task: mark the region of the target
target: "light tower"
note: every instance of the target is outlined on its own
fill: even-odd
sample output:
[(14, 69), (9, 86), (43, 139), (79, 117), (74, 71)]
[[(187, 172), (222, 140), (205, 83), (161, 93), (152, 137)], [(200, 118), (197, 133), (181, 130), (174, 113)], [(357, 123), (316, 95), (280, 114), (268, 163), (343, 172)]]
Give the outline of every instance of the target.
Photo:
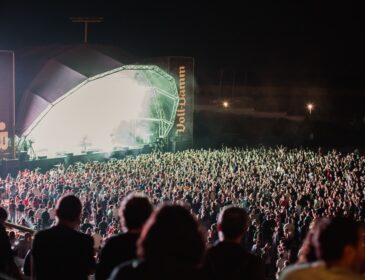
[(84, 23), (84, 42), (86, 45), (88, 38), (88, 24), (91, 23), (100, 23), (103, 21), (103, 17), (70, 17), (70, 20), (74, 23)]

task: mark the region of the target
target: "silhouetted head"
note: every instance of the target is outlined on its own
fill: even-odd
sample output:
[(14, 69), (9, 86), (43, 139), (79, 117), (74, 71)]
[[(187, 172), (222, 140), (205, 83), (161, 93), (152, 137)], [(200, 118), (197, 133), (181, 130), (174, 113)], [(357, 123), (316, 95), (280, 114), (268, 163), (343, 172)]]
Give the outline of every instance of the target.
[(0, 207), (0, 223), (4, 223), (7, 219), (8, 215), (7, 211), (2, 207)]
[(122, 203), (119, 211), (122, 227), (129, 230), (141, 229), (151, 214), (153, 209), (148, 197), (142, 194), (138, 193), (131, 193), (124, 199)]
[(218, 220), (218, 231), (224, 236), (220, 239), (229, 240), (235, 240), (243, 237), (244, 233), (246, 232), (248, 221), (248, 217), (247, 213), (243, 208), (231, 206), (223, 208), (220, 214)]
[(67, 222), (68, 223), (78, 224), (80, 223), (80, 219), (82, 207), (81, 201), (76, 196), (72, 195), (67, 195), (62, 197), (58, 200), (58, 202), (56, 208), (56, 215), (61, 223)]
[(138, 243), (138, 255), (148, 262), (168, 264), (174, 266), (196, 267), (200, 262), (204, 252), (205, 246), (205, 241), (198, 221), (190, 214), (189, 210), (182, 206), (165, 204), (152, 214), (142, 231), (141, 237)]
[(350, 269), (354, 270), (358, 270), (365, 258), (364, 242), (363, 240), (364, 228), (362, 223), (356, 222), (349, 218), (337, 217), (332, 219), (323, 219), (318, 226), (314, 238), (315, 238), (317, 257), (326, 262), (326, 264), (330, 266), (334, 264), (340, 263)]

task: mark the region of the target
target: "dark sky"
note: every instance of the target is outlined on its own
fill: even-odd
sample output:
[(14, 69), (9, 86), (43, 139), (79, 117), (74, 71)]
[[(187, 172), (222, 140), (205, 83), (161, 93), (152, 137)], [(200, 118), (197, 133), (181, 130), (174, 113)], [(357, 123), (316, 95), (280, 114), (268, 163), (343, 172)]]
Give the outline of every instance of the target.
[(318, 0), (298, 1), (223, 1), (203, 3), (184, 1), (167, 1), (163, 4), (152, 1), (101, 1), (96, 2), (88, 1), (83, 2), (53, 1), (44, 2), (28, 1), (23, 3), (15, 1), (3, 1), (0, 5), (0, 49), (17, 49), (39, 45), (81, 43), (83, 38), (83, 24), (74, 24), (69, 21), (69, 16), (104, 16), (104, 22), (90, 26), (89, 43), (116, 45), (137, 56), (183, 55), (194, 56), (200, 69), (212, 70), (227, 68), (242, 72), (259, 73), (270, 76), (266, 73), (277, 73), (277, 79), (300, 79), (330, 83), (361, 84), (365, 77), (364, 54), (365, 19), (360, 4), (350, 1), (343, 1), (342, 5), (328, 4)]

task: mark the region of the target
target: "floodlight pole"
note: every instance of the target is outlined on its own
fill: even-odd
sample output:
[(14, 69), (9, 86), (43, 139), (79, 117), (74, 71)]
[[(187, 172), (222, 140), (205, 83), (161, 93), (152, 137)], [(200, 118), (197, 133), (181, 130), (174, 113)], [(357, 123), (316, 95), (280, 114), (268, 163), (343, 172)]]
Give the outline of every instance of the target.
[(220, 96), (218, 97), (222, 98), (223, 93), (222, 95), (223, 85), (223, 80), (225, 69), (221, 69), (220, 75), (219, 88), (219, 94)]
[(233, 70), (233, 78), (232, 85), (231, 98), (233, 102), (235, 88), (236, 78), (236, 72), (237, 71)]
[(84, 43), (87, 43), (87, 37), (88, 27), (88, 23), (86, 20), (84, 23)]
[(74, 23), (84, 23), (84, 43), (86, 44), (88, 40), (88, 23), (100, 23), (103, 21), (103, 17), (70, 17), (70, 20)]

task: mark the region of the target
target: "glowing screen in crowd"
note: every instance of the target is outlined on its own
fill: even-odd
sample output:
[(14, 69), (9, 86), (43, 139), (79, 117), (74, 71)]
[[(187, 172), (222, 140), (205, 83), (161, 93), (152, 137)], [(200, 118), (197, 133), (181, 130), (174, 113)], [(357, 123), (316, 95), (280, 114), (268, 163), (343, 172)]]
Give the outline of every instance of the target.
[(33, 150), (37, 156), (56, 156), (68, 153), (80, 154), (87, 151), (98, 151), (109, 152), (116, 149), (147, 144), (153, 141), (158, 137), (166, 137), (171, 129), (175, 118), (178, 100), (177, 88), (173, 78), (156, 66), (124, 66), (122, 67), (99, 75), (88, 80), (66, 94), (52, 105), (41, 117), (36, 120), (23, 136), (27, 140), (32, 142)]

